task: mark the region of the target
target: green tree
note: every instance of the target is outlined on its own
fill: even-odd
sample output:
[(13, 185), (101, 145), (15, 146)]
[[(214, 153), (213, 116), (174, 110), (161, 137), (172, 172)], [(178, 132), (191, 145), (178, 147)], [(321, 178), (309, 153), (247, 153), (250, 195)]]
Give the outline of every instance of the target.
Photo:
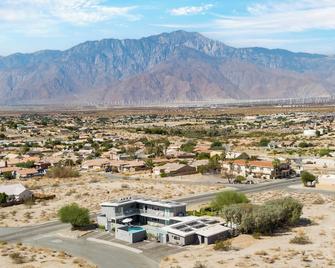
[(236, 182), (241, 183), (247, 179), (243, 176), (241, 175), (238, 175), (235, 179)]
[(215, 198), (211, 203), (211, 207), (216, 211), (220, 211), (226, 206), (233, 205), (231, 204), (247, 203), (249, 202), (248, 198), (245, 195), (245, 194), (233, 191), (223, 191), (225, 192), (218, 193)]
[(79, 205), (75, 203), (72, 203), (72, 204), (64, 206), (58, 211), (58, 215), (60, 219), (63, 223), (70, 223), (74, 229), (86, 226), (90, 223), (89, 210), (85, 208), (79, 207)]
[(307, 171), (302, 171), (301, 174), (301, 179), (304, 185), (306, 186), (309, 183), (307, 182), (312, 182), (316, 180), (316, 176), (313, 174)]

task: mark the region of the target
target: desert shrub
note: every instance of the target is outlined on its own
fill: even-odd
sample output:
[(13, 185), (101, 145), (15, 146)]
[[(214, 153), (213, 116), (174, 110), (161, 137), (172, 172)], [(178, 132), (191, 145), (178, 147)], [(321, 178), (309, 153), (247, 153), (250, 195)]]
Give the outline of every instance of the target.
[(218, 240), (220, 241), (216, 241), (214, 246), (214, 250), (219, 251), (228, 251), (232, 249), (232, 244), (230, 240)]
[(232, 222), (236, 224), (242, 224), (242, 218), (246, 215), (247, 215), (251, 214), (253, 209), (253, 205), (244, 203), (240, 204), (235, 204), (227, 206), (224, 207), (222, 211), (222, 216), (225, 220), (227, 222)]
[(2, 177), (6, 180), (10, 180), (15, 179), (15, 175), (13, 175), (13, 173), (9, 171), (4, 172), (2, 173)]
[(205, 268), (208, 267), (204, 264), (198, 261), (194, 264), (193, 268)]
[(129, 185), (127, 184), (122, 184), (121, 187), (123, 189), (129, 189)]
[(236, 182), (241, 183), (247, 179), (243, 176), (239, 175), (235, 178), (235, 180)]
[[(256, 232), (263, 234), (272, 234), (279, 226), (280, 228), (280, 214), (281, 212), (279, 208), (275, 206), (259, 206), (254, 209), (252, 217), (253, 220), (252, 225), (253, 229), (251, 233)], [(251, 229), (250, 226), (249, 229)]]
[(0, 193), (0, 204), (5, 204), (7, 202), (8, 196), (6, 193)]
[(196, 145), (196, 143), (192, 141), (188, 141), (187, 143), (181, 145), (180, 150), (184, 152), (191, 152), (189, 153), (193, 152), (194, 148)]
[(227, 222), (231, 222), (239, 225), (239, 228), (242, 233), (247, 233), (251, 234), (255, 233), (264, 234), (271, 234), (279, 228), (287, 226), (292, 226), (298, 223), (301, 217), (303, 205), (299, 202), (289, 196), (288, 198), (279, 199), (268, 202), (260, 206), (248, 204), (236, 204), (225, 207), (222, 211), (222, 216)]
[(279, 219), (278, 219), (282, 224), (295, 225), (299, 222), (302, 212), (303, 206), (300, 202), (291, 197), (288, 197), (271, 201), (270, 201), (264, 204), (267, 206), (272, 206), (276, 207), (280, 209), (279, 214)]
[(326, 156), (330, 156), (331, 150), (327, 148), (323, 148), (318, 151), (320, 152), (318, 152), (320, 157)]
[(290, 240), (290, 243), (293, 244), (297, 244), (301, 245), (310, 244), (311, 242), (308, 236), (303, 232), (300, 233)]
[(24, 204), (28, 207), (30, 207), (36, 204), (35, 201), (35, 199), (33, 198), (28, 198), (30, 199), (26, 199), (24, 202)]
[(79, 205), (75, 203), (72, 203), (72, 204), (62, 207), (58, 212), (59, 217), (62, 222), (65, 223), (69, 223), (71, 224), (73, 228), (77, 228), (86, 226), (90, 223), (89, 210), (85, 208), (79, 207)]
[(236, 159), (249, 160), (250, 158), (250, 157), (247, 153), (243, 152), (243, 153), (236, 158)]
[(233, 205), (231, 204), (247, 203), (249, 202), (248, 198), (245, 195), (245, 194), (233, 191), (225, 191), (216, 195), (215, 199), (212, 201), (211, 206), (215, 211), (220, 211), (226, 206)]
[(259, 143), (259, 146), (264, 147), (268, 146), (268, 145), (270, 142), (270, 140), (266, 138), (262, 138)]
[(34, 161), (26, 161), (28, 162), (18, 163), (17, 162), (16, 167), (25, 168), (31, 168), (35, 167), (35, 165)]
[(300, 148), (306, 148), (314, 146), (313, 145), (313, 144), (305, 142), (306, 141), (303, 141), (299, 143), (298, 146)]
[(221, 150), (223, 149), (223, 145), (222, 142), (218, 141), (213, 141), (211, 145), (211, 149), (214, 150)]
[(313, 200), (313, 204), (315, 204), (320, 205), (325, 203), (325, 201), (322, 197), (318, 196), (320, 197), (315, 197), (317, 198)]
[(302, 171), (301, 174), (301, 179), (304, 185), (306, 185), (309, 183), (307, 182), (312, 182), (316, 180), (316, 176), (311, 173), (307, 171)]
[(197, 155), (197, 160), (209, 159), (210, 158), (210, 154), (208, 153), (202, 152), (198, 154)]
[(56, 166), (51, 168), (50, 168), (47, 173), (47, 176), (51, 178), (64, 178), (79, 177), (80, 175), (78, 171), (73, 168), (69, 166)]
[(258, 251), (257, 252), (256, 250), (255, 255), (260, 256), (267, 256), (268, 254), (266, 251), (262, 250)]
[(261, 234), (258, 232), (254, 232), (252, 235), (253, 238), (256, 239), (261, 239)]
[(14, 253), (9, 254), (9, 257), (13, 260), (14, 264), (22, 264), (26, 262), (24, 257), (19, 253), (18, 252), (14, 252)]

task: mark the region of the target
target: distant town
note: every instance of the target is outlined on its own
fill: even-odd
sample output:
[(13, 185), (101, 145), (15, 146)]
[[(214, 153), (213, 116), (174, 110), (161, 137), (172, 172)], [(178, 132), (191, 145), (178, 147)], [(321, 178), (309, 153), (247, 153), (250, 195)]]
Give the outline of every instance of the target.
[(331, 106), (315, 106), (277, 107), (273, 106), (220, 108), (125, 108), (98, 111), (20, 112), (4, 111), (0, 117), (0, 234), (2, 259), (0, 265), (5, 268), (12, 264), (36, 267), (45, 262), (61, 267), (106, 267), (117, 258), (118, 267), (225, 267), (266, 267), (275, 264), (279, 267), (335, 267), (334, 245), (335, 241), (334, 217), (335, 213), (335, 112)]

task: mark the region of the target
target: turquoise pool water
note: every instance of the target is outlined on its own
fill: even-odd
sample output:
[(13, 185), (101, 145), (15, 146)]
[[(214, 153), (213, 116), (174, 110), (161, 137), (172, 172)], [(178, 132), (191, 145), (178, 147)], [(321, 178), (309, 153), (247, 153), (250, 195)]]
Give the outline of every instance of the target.
[(139, 232), (144, 230), (144, 228), (136, 226), (130, 226), (132, 227), (128, 227), (127, 231), (130, 233), (134, 233)]

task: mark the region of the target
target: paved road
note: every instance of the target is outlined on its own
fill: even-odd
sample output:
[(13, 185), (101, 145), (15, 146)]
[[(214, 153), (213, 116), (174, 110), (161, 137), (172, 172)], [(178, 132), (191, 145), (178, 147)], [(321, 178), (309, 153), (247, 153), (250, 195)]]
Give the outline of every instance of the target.
[[(250, 185), (240, 184), (234, 184), (228, 185), (234, 188), (236, 188), (236, 190), (240, 192), (249, 193), (260, 192), (270, 190), (287, 189), (289, 185), (290, 186), (296, 184), (300, 182), (300, 178), (296, 178), (292, 179), (286, 180), (281, 180), (273, 182), (257, 184)], [(192, 196), (189, 197), (176, 199), (175, 201), (184, 202), (188, 204), (194, 204), (206, 202), (210, 201), (214, 198), (217, 193), (213, 192), (215, 193), (209, 193)]]
[(65, 228), (69, 226), (68, 224), (64, 224), (59, 221), (55, 220), (57, 221), (54, 221), (38, 225), (24, 227), (18, 228), (0, 228), (0, 241), (14, 242), (21, 241), (25, 239), (57, 231)]

